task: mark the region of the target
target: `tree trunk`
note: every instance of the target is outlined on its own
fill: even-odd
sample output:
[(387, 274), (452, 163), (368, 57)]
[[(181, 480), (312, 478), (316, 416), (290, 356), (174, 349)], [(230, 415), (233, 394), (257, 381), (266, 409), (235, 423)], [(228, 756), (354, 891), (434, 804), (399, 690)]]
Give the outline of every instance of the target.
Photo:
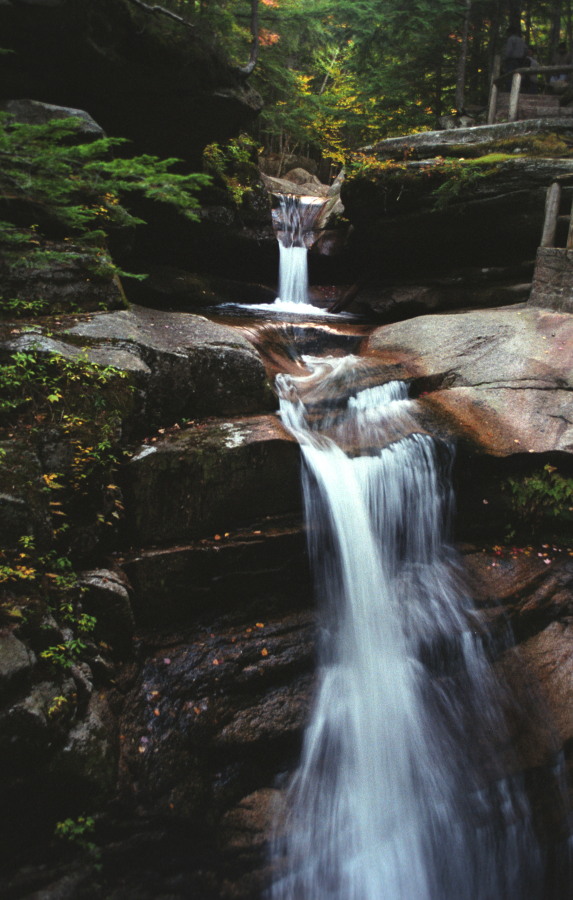
[(459, 114), (464, 108), (465, 81), (468, 51), (468, 38), (471, 7), (472, 0), (465, 0), (465, 9), (462, 27), (460, 55), (458, 60), (456, 80), (455, 106)]
[(242, 75), (246, 77), (252, 73), (256, 65), (258, 59), (259, 41), (259, 30), (258, 19), (259, 7), (258, 0), (251, 0), (251, 22), (250, 26), (252, 38), (251, 51), (249, 61), (244, 67), (238, 67), (237, 71)]
[(551, 24), (550, 30), (549, 49), (550, 56), (548, 61), (551, 62), (556, 51), (560, 41), (561, 19), (561, 14), (562, 0), (553, 0), (551, 10), (550, 20)]
[[(514, 28), (521, 29), (521, 0), (508, 0), (508, 12), (509, 26)], [(560, 3), (560, 0), (556, 1)]]

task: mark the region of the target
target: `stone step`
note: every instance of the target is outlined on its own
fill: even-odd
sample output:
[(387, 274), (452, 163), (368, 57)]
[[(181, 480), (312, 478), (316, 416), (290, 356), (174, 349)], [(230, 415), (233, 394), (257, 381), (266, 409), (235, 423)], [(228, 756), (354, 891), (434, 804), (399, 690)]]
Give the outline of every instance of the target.
[(148, 440), (137, 449), (122, 474), (125, 503), (126, 542), (132, 546), (167, 546), (194, 538), (209, 537), (218, 532), (229, 532), (238, 526), (266, 516), (298, 512), (301, 506), (300, 473), (300, 454), (298, 444), (284, 428), (275, 414), (227, 419), (198, 420)]
[(310, 581), (306, 557), (306, 540), (300, 517), (278, 517), (265, 519), (249, 528), (166, 548), (134, 551), (118, 561), (133, 587), (133, 608), (138, 627), (158, 627), (192, 621), (206, 611), (210, 613), (236, 609), (240, 600), (244, 612), (245, 602), (268, 610), (272, 599), (287, 598), (292, 606), (293, 596), (297, 605), (310, 595)]

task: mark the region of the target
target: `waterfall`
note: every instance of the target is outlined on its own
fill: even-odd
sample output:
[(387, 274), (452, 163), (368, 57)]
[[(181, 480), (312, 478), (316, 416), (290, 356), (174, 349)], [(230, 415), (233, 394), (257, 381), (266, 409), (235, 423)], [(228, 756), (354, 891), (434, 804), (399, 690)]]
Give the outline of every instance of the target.
[(487, 632), (467, 593), (459, 561), (446, 539), (452, 504), (450, 481), (453, 448), (424, 432), (417, 419), (418, 402), (408, 399), (406, 385), (396, 382), (353, 392), (352, 383), (364, 362), (355, 357), (318, 359), (305, 357), (309, 376), (278, 376), (282, 420), (300, 442), (303, 458), (303, 485), (310, 555), (320, 609), (318, 682), (298, 768), (291, 780), (274, 831), (272, 900), (525, 900), (543, 898), (541, 852), (531, 826), (529, 803), (511, 757), (505, 715), (509, 700), (489, 661)]
[(277, 234), (279, 245), (279, 295), (275, 305), (286, 309), (308, 303), (308, 266), (306, 242), (325, 201), (316, 197), (300, 197), (286, 194), (280, 195), (279, 219)]

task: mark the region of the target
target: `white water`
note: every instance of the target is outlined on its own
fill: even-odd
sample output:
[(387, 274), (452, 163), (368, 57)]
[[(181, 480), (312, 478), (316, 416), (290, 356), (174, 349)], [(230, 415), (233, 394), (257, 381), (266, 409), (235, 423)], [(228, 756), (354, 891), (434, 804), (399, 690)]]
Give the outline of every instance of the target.
[(518, 775), (508, 777), (509, 745), (503, 710), (506, 697), (487, 660), (482, 629), (465, 590), (455, 554), (445, 541), (451, 502), (449, 475), (452, 450), (422, 432), (416, 421), (417, 403), (407, 399), (405, 385), (393, 383), (364, 390), (340, 409), (340, 397), (353, 391), (347, 386), (361, 360), (349, 357), (342, 360), (305, 360), (312, 371), (308, 377), (278, 376), (283, 421), (301, 443), (304, 461), (303, 481), (310, 556), (322, 612), (318, 684), (299, 766), (288, 789), (285, 808), (278, 817), (273, 862), (277, 874), (269, 896), (275, 900), (538, 900), (543, 896), (541, 855), (531, 828), (529, 806)]

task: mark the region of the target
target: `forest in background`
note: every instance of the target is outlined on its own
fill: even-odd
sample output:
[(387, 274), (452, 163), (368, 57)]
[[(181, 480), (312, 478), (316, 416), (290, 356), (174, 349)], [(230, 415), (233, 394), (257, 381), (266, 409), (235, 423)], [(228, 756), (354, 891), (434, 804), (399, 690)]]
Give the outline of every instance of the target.
[(243, 63), (250, 53), (253, 6), (258, 6), (258, 58), (250, 82), (262, 95), (265, 105), (254, 135), (268, 151), (283, 153), (318, 153), (341, 163), (350, 151), (380, 138), (434, 128), (439, 117), (464, 108), (474, 109), (486, 106), (494, 55), (502, 50), (508, 25), (520, 26), (528, 43), (536, 47), (538, 62), (548, 64), (559, 40), (573, 41), (572, 0), (425, 0), (259, 0), (258, 5), (246, 0), (164, 0), (163, 6), (183, 18), (208, 39), (215, 40), (235, 63)]

